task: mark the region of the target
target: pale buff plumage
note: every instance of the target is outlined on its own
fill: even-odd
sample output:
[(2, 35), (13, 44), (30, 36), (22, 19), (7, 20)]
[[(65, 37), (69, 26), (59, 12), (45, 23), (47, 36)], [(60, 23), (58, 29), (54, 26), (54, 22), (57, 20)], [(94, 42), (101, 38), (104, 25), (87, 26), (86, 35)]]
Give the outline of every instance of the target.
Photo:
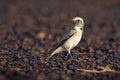
[(63, 51), (66, 51), (67, 50), (70, 55), (71, 55), (71, 54), (70, 50), (76, 46), (79, 42), (81, 39), (84, 27), (84, 23), (83, 19), (79, 17), (75, 17), (74, 19), (73, 17), (73, 26), (71, 28), (64, 36), (60, 41), (56, 47), (56, 48), (52, 53), (47, 59), (48, 60), (49, 59), (54, 55)]

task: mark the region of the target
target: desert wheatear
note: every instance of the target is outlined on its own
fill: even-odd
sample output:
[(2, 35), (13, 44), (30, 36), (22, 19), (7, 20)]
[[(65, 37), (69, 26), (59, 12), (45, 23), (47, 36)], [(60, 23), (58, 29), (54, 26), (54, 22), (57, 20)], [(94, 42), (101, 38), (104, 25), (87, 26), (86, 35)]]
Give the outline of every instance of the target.
[(49, 59), (54, 55), (63, 51), (66, 51), (67, 50), (71, 57), (71, 53), (70, 50), (76, 46), (79, 42), (81, 39), (84, 27), (84, 22), (82, 18), (80, 17), (76, 17), (74, 18), (73, 19), (73, 25), (70, 29), (64, 36), (57, 45), (55, 49), (52, 53), (47, 59), (48, 60)]

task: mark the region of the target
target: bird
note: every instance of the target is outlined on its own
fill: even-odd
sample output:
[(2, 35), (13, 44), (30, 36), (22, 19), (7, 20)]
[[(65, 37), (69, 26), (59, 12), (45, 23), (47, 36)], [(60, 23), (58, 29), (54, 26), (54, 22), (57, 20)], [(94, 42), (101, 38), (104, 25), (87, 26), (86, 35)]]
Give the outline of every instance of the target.
[(84, 28), (84, 22), (83, 18), (79, 17), (75, 17), (71, 20), (73, 21), (73, 25), (72, 26), (63, 37), (58, 43), (55, 48), (55, 50), (50, 54), (52, 55), (48, 56), (46, 60), (48, 60), (56, 54), (60, 53), (64, 51), (67, 51), (70, 56), (72, 57), (71, 53), (71, 49), (75, 47), (76, 45), (77, 47), (77, 45), (80, 41), (81, 40)]

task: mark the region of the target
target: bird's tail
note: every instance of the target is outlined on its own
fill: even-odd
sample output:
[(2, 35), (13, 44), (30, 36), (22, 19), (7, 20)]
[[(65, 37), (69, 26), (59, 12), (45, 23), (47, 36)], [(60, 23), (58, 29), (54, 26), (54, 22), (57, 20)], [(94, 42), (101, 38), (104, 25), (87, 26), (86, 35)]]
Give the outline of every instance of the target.
[(53, 51), (51, 55), (49, 57), (48, 56), (46, 60), (50, 59), (52, 56), (63, 51), (63, 48), (62, 47), (58, 47), (57, 49)]

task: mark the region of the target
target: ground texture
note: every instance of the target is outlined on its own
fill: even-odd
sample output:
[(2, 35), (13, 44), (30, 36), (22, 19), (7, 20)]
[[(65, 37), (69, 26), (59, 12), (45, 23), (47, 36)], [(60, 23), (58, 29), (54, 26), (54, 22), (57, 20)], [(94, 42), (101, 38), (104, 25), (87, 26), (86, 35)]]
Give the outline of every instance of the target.
[[(73, 0), (45, 0), (42, 1), (38, 0), (0, 0), (0, 80), (120, 80), (120, 23), (120, 1), (118, 0)], [(71, 27), (72, 23), (72, 17), (79, 16), (83, 18), (85, 22), (85, 27), (82, 40), (72, 51), (73, 58), (71, 61), (69, 58), (67, 52), (65, 52), (56, 55), (48, 61), (45, 60), (51, 53), (55, 45), (61, 38), (67, 30)]]

